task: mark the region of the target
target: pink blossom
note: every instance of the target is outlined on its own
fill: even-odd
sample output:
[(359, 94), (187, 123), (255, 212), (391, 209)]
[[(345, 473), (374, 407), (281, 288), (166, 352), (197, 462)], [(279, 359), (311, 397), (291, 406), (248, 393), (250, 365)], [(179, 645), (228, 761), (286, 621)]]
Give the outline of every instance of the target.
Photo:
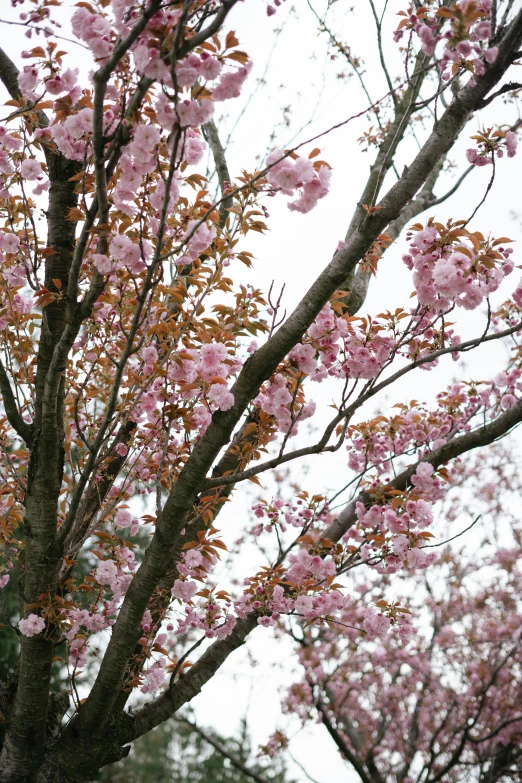
[(216, 383), (211, 385), (208, 394), (209, 400), (215, 404), (220, 410), (225, 411), (231, 409), (234, 404), (234, 397), (225, 384)]
[(112, 52), (113, 45), (110, 39), (111, 28), (109, 22), (101, 14), (89, 12), (86, 8), (81, 7), (71, 16), (71, 24), (74, 34), (88, 45), (96, 59), (104, 59)]
[(193, 261), (203, 252), (207, 249), (214, 239), (216, 235), (216, 230), (215, 226), (204, 223), (198, 226), (198, 221), (194, 220), (189, 222), (185, 236), (187, 238), (189, 254)]
[(189, 165), (195, 165), (200, 162), (207, 148), (207, 145), (197, 131), (196, 131), (189, 127), (186, 132), (185, 138), (181, 148), (180, 153), (185, 161)]
[(37, 85), (40, 79), (38, 70), (35, 65), (26, 65), (18, 75), (18, 84), (22, 93), (25, 94), (31, 93)]
[(193, 53), (191, 53), (176, 64), (176, 75), (179, 86), (184, 87), (191, 87), (197, 79), (199, 75), (201, 63), (199, 56)]
[(288, 358), (296, 362), (300, 371), (308, 374), (312, 373), (317, 367), (317, 362), (315, 358), (315, 350), (311, 344), (299, 344), (289, 353)]
[(174, 121), (178, 120), (181, 127), (198, 126), (208, 122), (212, 116), (214, 111), (214, 106), (212, 101), (183, 100), (176, 105), (176, 110), (173, 116)]
[(41, 617), (31, 612), (28, 617), (20, 620), (18, 625), (21, 633), (27, 637), (35, 636), (42, 632), (45, 628), (45, 620)]
[(164, 668), (155, 664), (145, 673), (147, 680), (147, 684), (141, 687), (141, 692), (146, 693), (150, 693), (159, 689), (164, 684), (165, 674)]
[(409, 547), (409, 540), (407, 536), (403, 535), (400, 535), (393, 539), (393, 551), (396, 555), (400, 557), (404, 557)]
[(312, 210), (316, 205), (318, 200), (322, 198), (328, 194), (331, 177), (331, 171), (327, 166), (322, 166), (319, 170), (317, 176), (303, 186), (303, 192), (300, 198), (288, 204), (288, 209), (300, 212), (304, 214)]
[(69, 648), (69, 653), (75, 669), (86, 665), (87, 661), (87, 651), (88, 649), (86, 640), (80, 637), (72, 641)]
[(200, 566), (203, 561), (203, 556), (200, 551), (196, 549), (192, 549), (185, 553), (184, 562), (189, 568), (194, 568)]
[(100, 562), (95, 572), (95, 578), (100, 585), (112, 585), (117, 577), (118, 571), (117, 567), (113, 560), (105, 560)]
[(367, 611), (363, 624), (364, 629), (370, 638), (374, 638), (377, 636), (383, 636), (388, 632), (391, 624), (390, 619), (381, 614), (377, 614), (371, 609)]
[(218, 375), (225, 378), (228, 373), (228, 367), (222, 362), (227, 358), (228, 354), (227, 348), (224, 344), (215, 342), (203, 345), (201, 349), (201, 358), (200, 369), (201, 375), (205, 378)]
[(149, 609), (147, 609), (144, 614), (141, 623), (141, 628), (146, 632), (150, 631), (150, 630), (152, 623), (152, 617), (151, 613)]
[(33, 308), (33, 302), (29, 299), (19, 294), (15, 294), (13, 298), (13, 305), (15, 310), (20, 313), (25, 314), (32, 312)]
[(190, 581), (184, 581), (179, 579), (174, 582), (174, 585), (171, 592), (173, 596), (180, 599), (185, 602), (189, 602), (197, 592), (198, 588), (197, 583)]
[(233, 71), (228, 71), (222, 74), (219, 81), (212, 92), (212, 99), (215, 101), (222, 101), (239, 97), (243, 85), (247, 77), (251, 70), (253, 65), (251, 60), (247, 64)]
[(501, 399), (501, 406), (503, 410), (507, 410), (509, 408), (514, 406), (518, 401), (516, 397), (512, 394), (505, 394)]
[(113, 271), (115, 266), (113, 261), (107, 256), (102, 254), (93, 254), (92, 258), (94, 265), (100, 274), (104, 275), (108, 275)]
[(160, 133), (156, 126), (148, 124), (150, 125), (140, 125), (135, 128), (133, 139), (133, 146), (135, 145), (144, 149), (148, 152), (154, 149), (160, 141)]
[[(165, 183), (161, 179), (150, 197), (150, 204), (159, 212), (163, 209), (165, 200)], [(177, 176), (174, 176), (172, 180), (167, 208), (170, 211), (177, 202), (179, 198), (179, 182)]]
[(60, 73), (55, 75), (52, 79), (48, 79), (45, 83), (46, 90), (51, 94), (58, 95), (64, 92), (68, 92), (75, 87), (78, 79), (79, 69), (67, 69)]
[(209, 81), (214, 80), (218, 77), (222, 70), (222, 64), (216, 57), (212, 56), (209, 52), (203, 51), (200, 55), (199, 73), (204, 79)]
[[(513, 300), (517, 306), (521, 309), (522, 309), (522, 280), (518, 285), (514, 292), (512, 296)], [(1, 239), (0, 241), (0, 248), (1, 246)]]
[(117, 234), (111, 241), (109, 247), (109, 252), (112, 257), (118, 260), (124, 260), (132, 247), (132, 240), (124, 234)]
[(418, 548), (408, 550), (408, 566), (415, 568), (421, 568), (425, 567), (428, 563), (428, 559), (427, 555)]
[(294, 608), (296, 612), (308, 618), (313, 614), (313, 609), (314, 609), (312, 596), (300, 595), (302, 596), (298, 596), (294, 603)]
[(12, 233), (6, 233), (0, 230), (0, 250), (7, 253), (15, 253), (18, 251), (20, 244), (20, 239), (16, 234)]
[(148, 346), (143, 348), (141, 352), (141, 356), (144, 362), (148, 364), (152, 364), (158, 361), (158, 356), (157, 349), (153, 346)]
[(488, 40), (491, 35), (491, 26), (489, 21), (481, 21), (474, 27), (474, 34), (477, 40)]
[(21, 162), (20, 171), (23, 178), (29, 180), (37, 180), (43, 173), (41, 165), (37, 160), (33, 159), (26, 159)]
[(422, 51), (429, 56), (433, 54), (435, 46), (437, 40), (431, 28), (426, 25), (419, 25), (416, 29), (417, 34), (422, 42)]
[[(114, 525), (116, 529), (121, 528), (125, 529), (131, 526), (133, 522), (133, 518), (130, 512), (126, 509), (119, 509), (116, 514), (114, 520)], [(111, 561), (103, 561), (106, 562), (113, 562)]]
[(515, 156), (516, 154), (518, 143), (517, 135), (512, 131), (507, 131), (505, 138), (505, 145), (507, 152), (508, 157), (511, 158)]
[(198, 405), (194, 410), (192, 415), (192, 419), (194, 426), (201, 428), (201, 434), (204, 434), (210, 423), (212, 417), (210, 411), (204, 405)]

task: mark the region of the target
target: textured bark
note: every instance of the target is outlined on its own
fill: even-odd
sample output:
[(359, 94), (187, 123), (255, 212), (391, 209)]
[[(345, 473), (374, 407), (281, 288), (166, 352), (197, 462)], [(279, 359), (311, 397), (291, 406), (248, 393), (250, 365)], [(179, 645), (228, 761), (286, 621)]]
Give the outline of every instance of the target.
[[(58, 498), (62, 482), (63, 464), (63, 380), (60, 385), (53, 410), (43, 417), (43, 402), (46, 377), (55, 347), (64, 329), (65, 302), (63, 298), (44, 307), (35, 382), (35, 416), (28, 442), (30, 453), (24, 524), (26, 535), (23, 576), (21, 582), (21, 615), (26, 614), (25, 606), (39, 603), (42, 597), (56, 592), (60, 553), (55, 546)], [(21, 636), (19, 674), (13, 708), (3, 753), (4, 767), (1, 777), (12, 765), (18, 780), (31, 779), (34, 771), (41, 765), (45, 749), (51, 667), (54, 654), (54, 641), (52, 636), (25, 637)], [(46, 157), (51, 182), (47, 215), (48, 234), (47, 246), (55, 252), (45, 258), (45, 285), (51, 292), (59, 292), (53, 280), (61, 280), (63, 291), (67, 291), (68, 277), (75, 240), (75, 222), (68, 220), (69, 211), (78, 201), (70, 178), (79, 170), (79, 165), (48, 149)], [(9, 90), (14, 97), (20, 98), (16, 78), (17, 70), (2, 51), (0, 63)], [(45, 117), (39, 112), (39, 125), (46, 125)]]
[[(224, 149), (221, 142), (215, 122), (211, 121), (203, 126), (203, 130), (204, 136), (211, 149), (217, 173), (222, 196), (227, 186), (230, 187), (231, 177), (229, 172)], [(233, 198), (229, 196), (224, 198), (219, 208), (220, 226), (225, 227), (228, 215), (228, 211), (233, 204)]]

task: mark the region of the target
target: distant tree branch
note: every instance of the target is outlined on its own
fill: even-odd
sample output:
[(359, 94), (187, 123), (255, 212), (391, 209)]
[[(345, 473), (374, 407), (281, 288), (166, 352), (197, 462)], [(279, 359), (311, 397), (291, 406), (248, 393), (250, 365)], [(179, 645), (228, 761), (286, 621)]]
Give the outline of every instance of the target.
[(318, 698), (314, 704), (321, 716), (322, 721), (325, 727), (337, 746), (342, 756), (346, 758), (354, 768), (361, 779), (362, 783), (376, 783), (375, 779), (369, 776), (362, 763), (355, 753), (352, 752), (331, 720), (325, 707)]
[(180, 717), (175, 719), (186, 724), (216, 750), (222, 756), (230, 761), (233, 766), (245, 775), (258, 783), (269, 783), (267, 779), (249, 768), (239, 759), (231, 753), (219, 742), (196, 724), (185, 717)]

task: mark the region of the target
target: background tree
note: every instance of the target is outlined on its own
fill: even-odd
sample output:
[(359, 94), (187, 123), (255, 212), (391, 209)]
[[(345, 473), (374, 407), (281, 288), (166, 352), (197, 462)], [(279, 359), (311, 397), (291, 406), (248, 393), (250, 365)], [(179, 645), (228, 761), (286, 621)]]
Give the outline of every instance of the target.
[[(397, 640), (384, 646), (370, 628), (363, 640), (357, 629), (330, 623), (329, 627), (295, 629), (293, 635), (299, 645), (304, 678), (290, 687), (284, 707), (303, 721), (320, 720), (347, 763), (367, 782), (478, 781), (516, 780), (522, 769), (522, 712), (519, 686), (522, 660), (520, 587), (522, 550), (517, 505), (520, 488), (513, 466), (513, 454), (501, 448), (486, 465), (472, 460), (455, 474), (453, 508), (446, 508), (447, 515), (462, 524), (467, 515), (468, 493), (473, 495), (474, 514), (479, 506), (482, 516), (470, 520), (474, 541), (458, 546), (457, 540), (446, 546), (429, 572), (412, 571), (413, 585), (406, 590), (419, 618), (424, 608), (424, 625), (406, 647)], [(384, 575), (359, 581), (352, 610), (346, 611), (346, 623), (353, 623), (358, 611), (358, 623), (365, 628), (366, 621), (360, 598), (387, 608), (383, 598), (389, 577)], [(500, 545), (492, 539), (503, 521), (513, 534)], [(503, 509), (497, 508), (498, 484), (504, 484)], [(268, 745), (269, 755), (278, 749), (277, 736)], [(495, 481), (495, 495), (491, 497), (491, 482)]]
[[(378, 152), (344, 238), (292, 313), (244, 281), (251, 263), (247, 234), (266, 230), (264, 197), (283, 194), (291, 212), (308, 214), (329, 192), (331, 170), (312, 143), (270, 152), (262, 169), (231, 176), (213, 117), (214, 105), (238, 97), (252, 67), (234, 32), (222, 29), (237, 0), (204, 0), (82, 3), (70, 16), (70, 35), (89, 52), (90, 78), (65, 65), (52, 14), (68, 4), (41, 0), (19, 18), (29, 34), (43, 29), (42, 44), (20, 54), (31, 62), (21, 70), (1, 51), (0, 78), (12, 98), (0, 132), (2, 289), (0, 389), (2, 393), (2, 586), (15, 570), (20, 578), (20, 664), (0, 697), (5, 724), (0, 781), (83, 781), (127, 755), (131, 744), (187, 705), (252, 631), (290, 614), (316, 625), (364, 618), (362, 631), (381, 636), (391, 651), (414, 634), (411, 615), (394, 601), (355, 607), (336, 579), (360, 567), (395, 576), (433, 567), (437, 554), (423, 552), (433, 520), (432, 506), (446, 494), (449, 462), (510, 432), (521, 420), (519, 335), (522, 286), (504, 288), (504, 304), (493, 296), (514, 268), (509, 239), (477, 231), (470, 222), (492, 188), (496, 169), (516, 154), (518, 83), (509, 81), (522, 44), (522, 11), (513, 2), (435, 2), (403, 11), (395, 37), (401, 62), (392, 78), (383, 56), (382, 17), (375, 11), (377, 44), (388, 88), (384, 97), (365, 107), (380, 129), (367, 137)], [(258, 503), (256, 535), (269, 536), (269, 561), (232, 592), (217, 584), (216, 562), (226, 546), (213, 523), (235, 487), (280, 465), (348, 447), (351, 499), (339, 514), (332, 512), (330, 498), (302, 490), (288, 508), (280, 498)], [(440, 358), (480, 348), (494, 340), (510, 346), (505, 372), (493, 379), (442, 385), (433, 404), (401, 403), (393, 414), (367, 417), (375, 396), (421, 368), (434, 371)], [(466, 151), (468, 164), (492, 171), (486, 190), (465, 219), (410, 221), (448, 196), (434, 197), (434, 189), (448, 153), (476, 111), (490, 106), (495, 118)], [(380, 257), (407, 224), (406, 260), (417, 292), (402, 309), (357, 317)], [(313, 382), (331, 381), (336, 408), (316, 442), (305, 443), (297, 429), (315, 413)], [(207, 139), (220, 181), (221, 197), (214, 203), (198, 170)], [(463, 341), (453, 319), (462, 311), (483, 307), (484, 323)], [(58, 654), (70, 670), (69, 687), (52, 691), (52, 670)], [(418, 152), (401, 146), (410, 124), (417, 126)], [(140, 529), (149, 536), (143, 553), (136, 538)], [(148, 699), (138, 706), (132, 699), (136, 688)], [(91, 566), (86, 575), (77, 567), (82, 556)], [(343, 49), (350, 65), (360, 72), (356, 59)], [(334, 47), (338, 38), (321, 22)]]

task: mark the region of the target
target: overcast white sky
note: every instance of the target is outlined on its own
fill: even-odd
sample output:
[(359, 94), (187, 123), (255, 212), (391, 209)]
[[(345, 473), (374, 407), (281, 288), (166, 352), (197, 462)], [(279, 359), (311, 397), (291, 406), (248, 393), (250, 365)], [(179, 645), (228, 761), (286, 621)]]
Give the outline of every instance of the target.
[[(245, 89), (246, 110), (238, 119), (238, 101), (223, 106), (231, 115), (216, 119), (224, 140), (234, 127), (227, 155), (232, 175), (240, 174), (242, 167), (251, 172), (272, 144), (270, 136), (275, 130), (278, 147), (305, 140), (364, 110), (368, 103), (354, 76), (347, 80), (337, 76), (349, 66), (326, 56), (326, 38), (317, 36), (317, 23), (306, 0), (286, 0), (275, 16), (267, 19), (265, 0), (247, 0), (232, 10), (230, 25), (256, 64)], [(283, 196), (267, 200), (270, 233), (248, 239), (248, 248), (257, 256), (253, 271), (240, 270), (243, 280), (266, 290), (273, 279), (278, 287), (285, 283), (284, 305), (290, 312), (323, 266), (328, 262), (339, 240), (344, 238), (351, 213), (362, 190), (373, 154), (363, 152), (357, 140), (368, 124), (364, 118), (333, 132), (304, 150), (321, 145), (324, 157), (333, 167), (332, 192), (307, 216), (287, 211)], [(285, 639), (273, 640), (265, 628), (255, 631), (245, 648), (235, 654), (193, 702), (199, 722), (226, 734), (236, 733), (240, 719), (246, 710), (254, 744), (265, 741), (274, 728), (288, 724), (280, 709), (280, 694), (291, 681), (291, 647)], [(374, 101), (388, 90), (378, 66), (375, 35), (368, 5), (364, 0), (341, 1), (333, 5), (331, 25), (342, 42), (350, 44), (353, 54), (366, 60), (367, 86)], [(456, 377), (488, 378), (501, 368), (504, 354), (493, 346), (481, 350), (480, 359), (468, 354), (466, 364), (443, 361), (435, 374), (417, 372), (379, 406), (412, 399), (432, 399), (435, 393)], [(512, 159), (500, 161), (491, 197), (478, 214), (471, 228), (520, 239), (520, 225), (509, 215), (520, 199), (521, 155)], [(319, 783), (349, 783), (358, 779), (340, 759), (326, 731), (319, 726), (299, 731), (291, 742), (291, 751)], [(410, 274), (400, 259), (406, 247), (403, 238), (385, 254), (363, 310), (374, 314), (400, 306), (406, 306), (413, 287)], [(489, 170), (475, 170), (454, 197), (437, 208), (437, 218), (467, 218), (484, 193), (490, 174)], [(318, 493), (342, 484), (347, 474), (345, 451), (311, 460), (305, 488)], [(244, 528), (250, 502), (245, 494), (219, 517), (219, 527), (233, 538)], [(30, 47), (19, 27), (2, 27), (2, 45), (20, 66), (19, 50)], [(385, 49), (394, 63), (399, 61), (390, 33), (397, 22), (396, 13), (406, 4), (392, 0), (384, 33)], [(467, 165), (464, 156), (468, 136), (489, 119), (477, 117), (451, 153), (459, 172)], [(333, 387), (314, 385), (312, 397), (320, 404), (313, 424), (324, 422)], [(484, 314), (466, 314), (459, 333), (464, 337), (480, 328)], [(66, 64), (85, 64), (84, 51), (65, 43), (71, 54)], [(416, 152), (413, 138), (401, 155), (399, 170)], [(19, 18), (6, 0), (2, 1), (0, 17), (13, 20)], [(516, 269), (497, 299), (514, 290), (519, 273)], [(442, 193), (453, 184), (453, 175), (447, 175), (437, 193)], [(298, 767), (291, 766), (294, 777), (301, 783), (308, 780)], [(325, 0), (312, 0), (319, 13), (327, 6)], [(287, 129), (281, 124), (284, 107), (291, 123)], [(344, 16), (349, 5), (355, 5), (357, 13)], [(258, 662), (254, 668), (249, 661), (249, 651)], [(241, 562), (250, 564), (251, 553)], [(292, 723), (291, 734), (299, 727)]]

